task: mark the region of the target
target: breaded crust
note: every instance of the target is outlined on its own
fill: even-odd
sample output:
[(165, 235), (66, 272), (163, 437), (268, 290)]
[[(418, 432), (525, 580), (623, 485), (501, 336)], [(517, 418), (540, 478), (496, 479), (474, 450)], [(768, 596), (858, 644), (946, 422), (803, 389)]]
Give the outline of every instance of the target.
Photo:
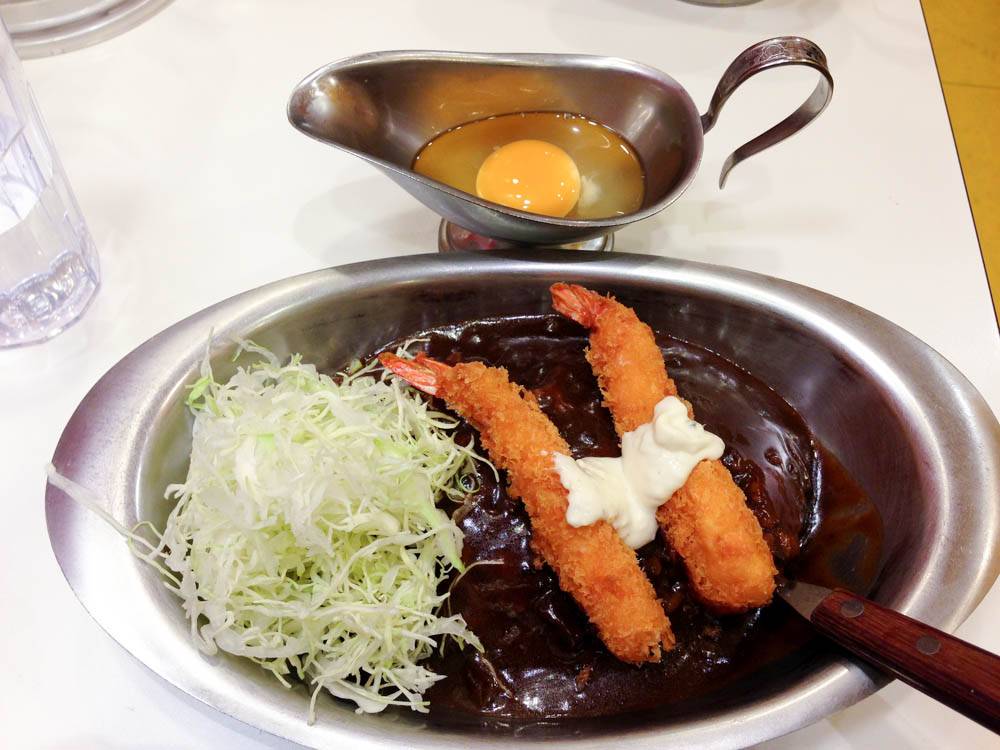
[[(423, 356), (410, 362), (389, 356), (381, 358), (385, 366), (417, 385), (441, 397), (479, 431), (482, 443), (494, 464), (508, 472), (511, 494), (523, 502), (531, 520), (532, 546), (556, 572), (561, 588), (573, 597), (597, 629), (600, 638), (619, 660), (634, 663), (660, 660), (661, 651), (674, 647), (674, 637), (667, 617), (652, 586), (639, 567), (635, 552), (627, 546), (606, 520), (578, 529), (566, 523), (567, 493), (555, 469), (553, 457), (558, 453), (569, 455), (568, 445), (539, 407), (533, 395), (509, 381), (506, 370), (472, 362), (449, 367)], [(408, 368), (433, 366), (433, 374), (414, 372)]]
[[(718, 612), (736, 612), (767, 604), (773, 595), (777, 570), (756, 517), (746, 505), (746, 498), (720, 460), (704, 460), (697, 465), (685, 484), (657, 511), (657, 519), (667, 541), (683, 559), (696, 597)], [(586, 356), (594, 371), (620, 436), (653, 419), (655, 405), (666, 396), (679, 396), (674, 382), (670, 379), (651, 329), (632, 310), (614, 300), (579, 286), (557, 284), (552, 287), (554, 309), (590, 329), (590, 345)]]
[[(586, 352), (586, 357), (596, 375), (604, 398), (603, 405), (609, 409), (619, 436), (634, 429), (652, 419), (652, 407), (666, 396), (678, 396), (676, 386), (668, 375), (651, 329), (639, 320), (633, 310), (620, 304), (603, 304), (584, 298), (575, 309), (573, 318), (590, 328), (590, 345)], [(571, 290), (582, 288), (557, 285)]]
[(533, 546), (556, 572), (562, 589), (572, 595), (596, 627), (604, 644), (621, 660), (634, 663), (659, 660), (661, 647), (672, 648), (674, 639), (666, 616), (650, 582), (640, 570), (634, 551), (624, 543), (611, 525), (605, 521), (576, 529), (566, 522), (567, 494), (554, 468), (553, 457), (556, 453), (569, 454), (569, 448), (549, 419), (542, 413), (533, 396), (509, 381), (505, 370), (476, 363), (457, 364), (439, 394), (479, 430), (483, 444), (493, 461), (508, 472), (511, 493), (523, 502), (531, 519)]
[(769, 603), (774, 591), (774, 576), (777, 572), (757, 519), (747, 506), (744, 494), (734, 482), (728, 470), (719, 460), (703, 460), (694, 469), (686, 482), (657, 512), (657, 519), (669, 543), (683, 559), (694, 591), (699, 600), (721, 614), (740, 612)]

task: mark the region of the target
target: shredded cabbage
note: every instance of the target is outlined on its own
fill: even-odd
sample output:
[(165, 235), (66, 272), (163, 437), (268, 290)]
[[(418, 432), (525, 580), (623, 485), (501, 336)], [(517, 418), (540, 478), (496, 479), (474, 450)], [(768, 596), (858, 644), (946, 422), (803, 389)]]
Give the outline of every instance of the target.
[(420, 664), (442, 636), (483, 649), (460, 615), (442, 616), (435, 614), (448, 594), (442, 584), (452, 569), (461, 569), (462, 532), (436, 504), (439, 498), (464, 496), (461, 481), (476, 454), (452, 440), (453, 419), (429, 409), (425, 400), (388, 373), (376, 378), (376, 362), (363, 368), (357, 362), (333, 379), (293, 356), (283, 367), (273, 353), (244, 341), (241, 348), (261, 355), (261, 361), (239, 371), (225, 384), (214, 380), (207, 358), (187, 400), (195, 416), (190, 466), (186, 482), (167, 487), (167, 497), (178, 500), (158, 541), (144, 556), (172, 571), (167, 584), (182, 598), (194, 641), (207, 654), (223, 651), (252, 658), (287, 686), (290, 673), (313, 683), (310, 720), (320, 688), (355, 703), (359, 711), (376, 712), (395, 704), (426, 712), (422, 693), (440, 677)]

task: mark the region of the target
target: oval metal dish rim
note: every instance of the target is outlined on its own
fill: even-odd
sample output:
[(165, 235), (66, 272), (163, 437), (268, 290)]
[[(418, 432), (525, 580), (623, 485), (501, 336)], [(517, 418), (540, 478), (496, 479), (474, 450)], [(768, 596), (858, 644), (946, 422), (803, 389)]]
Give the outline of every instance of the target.
[[(1000, 429), (987, 404), (966, 379), (930, 347), (885, 319), (832, 296), (799, 285), (750, 272), (652, 256), (612, 253), (595, 256), (536, 250), (525, 253), (504, 251), (403, 256), (336, 267), (278, 281), (222, 301), (177, 323), (135, 349), (105, 374), (85, 397), (67, 425), (53, 458), (57, 468), (76, 479), (84, 469), (99, 477), (98, 487), (108, 489), (110, 512), (136, 500), (137, 449), (157, 413), (149, 398), (184, 387), (179, 379), (204, 352), (206, 332), (213, 327), (217, 337), (263, 323), (302, 303), (361, 286), (502, 273), (512, 279), (571, 280), (594, 284), (670, 285), (709, 291), (762, 305), (776, 305), (781, 312), (831, 322), (863, 346), (886, 334), (896, 338), (901, 350), (920, 352), (938, 365), (930, 377), (948, 381), (948, 396), (964, 407), (958, 416), (977, 426), (992, 476), (1000, 476)], [(116, 641), (162, 678), (190, 696), (230, 716), (284, 738), (308, 745), (348, 739), (361, 747), (399, 740), (401, 725), (361, 719), (350, 725), (322, 721), (307, 727), (304, 715), (286, 716), (278, 707), (243, 701), (213, 689), (177, 665), (171, 653), (162, 653), (117, 618), (105, 616), (116, 606), (116, 594), (78, 565), (84, 555), (130, 555), (106, 547), (107, 537), (97, 530), (104, 524), (49, 484), (46, 490), (46, 517), (52, 546), (64, 575), (85, 607)], [(752, 702), (735, 723), (720, 722), (714, 715), (684, 726), (643, 729), (613, 739), (623, 747), (638, 747), (665, 740), (679, 746), (718, 747), (745, 746), (801, 728), (874, 692), (888, 679), (846, 658), (837, 660), (803, 682), (793, 696), (781, 694)], [(996, 489), (983, 487), (978, 498), (966, 498), (984, 533), (969, 543), (961, 566), (965, 584), (952, 611), (927, 614), (912, 595), (898, 608), (946, 630), (954, 630), (986, 594), (1000, 567), (1000, 497)], [(510, 737), (432, 733), (420, 737), (406, 732), (406, 743), (438, 747), (456, 744), (480, 746), (508, 742)], [(585, 748), (606, 746), (609, 736), (574, 737), (570, 731), (564, 739), (545, 738), (546, 742)], [(124, 394), (115, 386), (148, 379), (148, 393)], [(95, 454), (105, 459), (101, 464), (87, 463)], [(145, 565), (129, 556), (134, 566)]]

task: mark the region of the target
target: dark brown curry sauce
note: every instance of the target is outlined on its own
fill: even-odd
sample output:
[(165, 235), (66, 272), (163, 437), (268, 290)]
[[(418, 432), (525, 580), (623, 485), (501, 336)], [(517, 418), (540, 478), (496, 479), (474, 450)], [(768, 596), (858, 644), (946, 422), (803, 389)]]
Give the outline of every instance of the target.
[[(683, 705), (695, 697), (721, 694), (740, 679), (774, 670), (791, 653), (815, 643), (809, 627), (781, 603), (741, 615), (715, 616), (691, 598), (683, 565), (659, 538), (637, 553), (670, 618), (678, 644), (656, 664), (628, 665), (610, 656), (571, 597), (560, 590), (554, 572), (536, 560), (530, 546), (530, 522), (521, 504), (509, 497), (487, 467), (478, 476), (479, 486), (452, 514), (465, 535), (463, 562), (500, 561), (472, 568), (453, 588), (450, 604), (482, 641), (484, 654), (450, 645), (429, 659), (430, 668), (447, 676), (427, 692), (433, 717), (446, 722), (462, 714), (473, 720), (527, 720), (560, 717), (592, 717)], [(681, 395), (691, 401), (697, 419), (727, 443), (724, 459), (759, 520), (780, 571), (795, 566), (806, 580), (867, 591), (877, 571), (881, 542), (881, 521), (870, 502), (836, 462), (817, 443), (797, 412), (763, 383), (730, 362), (695, 345), (660, 335), (656, 338)], [(577, 456), (618, 455), (619, 442), (584, 354), (587, 333), (575, 324), (556, 315), (465, 323), (428, 332), (425, 348), (434, 358), (451, 362), (477, 360), (507, 369), (512, 379), (531, 390)], [(474, 430), (463, 424), (467, 439), (475, 439)]]

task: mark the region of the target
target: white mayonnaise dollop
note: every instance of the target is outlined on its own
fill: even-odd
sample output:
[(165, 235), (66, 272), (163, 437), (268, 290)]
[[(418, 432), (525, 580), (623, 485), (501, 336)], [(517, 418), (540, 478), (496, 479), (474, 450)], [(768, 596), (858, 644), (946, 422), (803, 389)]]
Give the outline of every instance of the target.
[(622, 437), (622, 456), (617, 458), (592, 457), (575, 460), (565, 455), (555, 455), (555, 466), (563, 485), (568, 491), (569, 504), (566, 515), (567, 522), (574, 527), (586, 526), (602, 519), (609, 520), (627, 545), (636, 549), (653, 540), (657, 531), (656, 510), (684, 484), (694, 467), (703, 459), (717, 459), (723, 454), (725, 445), (722, 440), (688, 417), (687, 407), (680, 399), (668, 395), (656, 405), (652, 422), (644, 424)]

